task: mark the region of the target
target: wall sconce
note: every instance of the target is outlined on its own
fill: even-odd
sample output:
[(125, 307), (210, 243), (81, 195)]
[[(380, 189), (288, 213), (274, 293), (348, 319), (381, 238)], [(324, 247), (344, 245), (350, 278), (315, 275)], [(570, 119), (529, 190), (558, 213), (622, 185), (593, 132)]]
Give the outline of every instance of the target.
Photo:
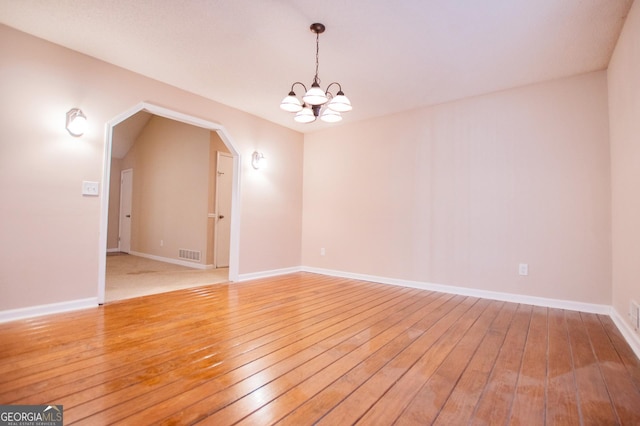
[(87, 118), (79, 108), (73, 108), (67, 112), (66, 117), (66, 128), (69, 133), (73, 136), (78, 137), (82, 135), (85, 131), (87, 127)]
[(252, 155), (252, 159), (251, 163), (253, 168), (257, 170), (266, 167), (266, 158), (265, 158), (263, 153), (260, 153), (256, 151), (254, 151)]

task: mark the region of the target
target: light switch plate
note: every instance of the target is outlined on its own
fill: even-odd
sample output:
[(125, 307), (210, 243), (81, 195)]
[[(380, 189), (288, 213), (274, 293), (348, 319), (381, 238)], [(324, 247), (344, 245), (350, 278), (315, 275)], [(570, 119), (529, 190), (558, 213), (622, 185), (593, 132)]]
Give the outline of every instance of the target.
[(82, 195), (93, 196), (98, 196), (99, 194), (99, 182), (86, 181), (82, 181)]

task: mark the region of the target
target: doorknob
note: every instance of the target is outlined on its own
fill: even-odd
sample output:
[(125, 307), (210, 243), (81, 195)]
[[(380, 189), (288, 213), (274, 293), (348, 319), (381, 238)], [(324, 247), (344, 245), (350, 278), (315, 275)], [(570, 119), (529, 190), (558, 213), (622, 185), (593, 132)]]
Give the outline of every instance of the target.
[(219, 215), (218, 217), (219, 219), (223, 219), (224, 217), (224, 215)]
[(128, 214), (127, 213), (126, 218), (130, 218), (131, 216), (132, 215)]

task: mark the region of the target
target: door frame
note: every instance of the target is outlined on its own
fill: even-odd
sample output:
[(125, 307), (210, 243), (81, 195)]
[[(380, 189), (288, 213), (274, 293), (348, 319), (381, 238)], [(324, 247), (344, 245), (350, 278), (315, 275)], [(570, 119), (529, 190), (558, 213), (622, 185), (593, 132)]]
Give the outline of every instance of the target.
[[(121, 170), (120, 193), (120, 202), (118, 230), (118, 251), (122, 252), (121, 242), (123, 217), (123, 191), (122, 191), (124, 180), (125, 173), (129, 173), (131, 176), (131, 186), (129, 194), (132, 198), (129, 200), (130, 210), (132, 202), (133, 178), (133, 169), (129, 168), (130, 169)], [(131, 239), (131, 221), (129, 221), (129, 250), (125, 253), (129, 253), (131, 251), (130, 247)], [(131, 215), (131, 210), (128, 214)]]
[(98, 303), (103, 304), (105, 300), (106, 262), (110, 180), (113, 128), (117, 125), (140, 111), (145, 111), (152, 114), (216, 132), (230, 152), (233, 158), (231, 221), (229, 276), (229, 281), (239, 281), (239, 246), (240, 224), (240, 205), (241, 155), (237, 145), (224, 127), (219, 124), (145, 102), (142, 102), (132, 108), (118, 115), (105, 124), (105, 149), (103, 165), (103, 174), (102, 189), (100, 197), (100, 219), (98, 257)]

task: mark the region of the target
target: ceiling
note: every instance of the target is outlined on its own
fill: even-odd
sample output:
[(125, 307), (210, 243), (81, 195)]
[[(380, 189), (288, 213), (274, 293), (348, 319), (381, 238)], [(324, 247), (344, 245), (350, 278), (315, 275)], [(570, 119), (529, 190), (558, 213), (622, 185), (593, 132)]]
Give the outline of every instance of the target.
[(302, 132), (311, 132), (338, 124), (315, 123), (304, 125), (294, 123), (292, 115), (279, 109), (279, 103), (296, 80), (311, 85), (315, 68), (315, 35), (309, 31), (310, 24), (317, 21), (326, 25), (326, 32), (320, 36), (319, 74), (323, 88), (337, 80), (354, 106), (341, 123), (347, 123), (542, 81), (598, 70), (606, 69), (632, 0), (253, 0), (55, 0), (0, 0), (0, 22), (61, 45)]

